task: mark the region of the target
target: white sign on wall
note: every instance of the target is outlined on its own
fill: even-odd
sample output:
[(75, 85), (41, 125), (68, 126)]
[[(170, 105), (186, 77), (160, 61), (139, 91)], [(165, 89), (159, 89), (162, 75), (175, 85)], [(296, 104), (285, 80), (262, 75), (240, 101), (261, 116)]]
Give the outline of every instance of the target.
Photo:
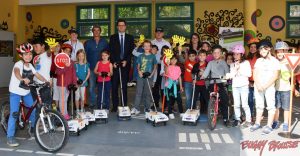
[(245, 45), (244, 44), (244, 28), (240, 28), (224, 27), (219, 27), (219, 43), (222, 47), (228, 49), (226, 50), (231, 51), (231, 49), (234, 45), (239, 44)]

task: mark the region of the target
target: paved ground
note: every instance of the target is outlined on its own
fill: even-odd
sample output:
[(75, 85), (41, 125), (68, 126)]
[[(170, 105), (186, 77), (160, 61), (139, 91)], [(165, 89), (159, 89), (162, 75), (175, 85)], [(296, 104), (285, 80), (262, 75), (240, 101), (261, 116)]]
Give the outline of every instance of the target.
[[(249, 130), (242, 130), (239, 128), (227, 128), (222, 125), (222, 123), (219, 123), (214, 131), (207, 130), (207, 123), (200, 120), (198, 126), (182, 125), (177, 114), (176, 119), (171, 121), (165, 126), (153, 127), (150, 123), (146, 123), (143, 115), (135, 117), (130, 121), (118, 121), (115, 113), (109, 113), (109, 122), (106, 124), (96, 124), (90, 125), (86, 131), (82, 131), (81, 136), (71, 136), (68, 143), (64, 149), (52, 155), (102, 155), (115, 156), (119, 155), (126, 156), (157, 155), (163, 156), (168, 155), (179, 156), (183, 155), (196, 156), (203, 155), (207, 156), (220, 155), (221, 152), (223, 156), (240, 156), (239, 145), (241, 139), (259, 139), (262, 137), (259, 132), (250, 133)], [(16, 148), (11, 148), (6, 145), (6, 138), (2, 130), (0, 130), (0, 155), (21, 155), (25, 156), (38, 155), (47, 155), (52, 153), (45, 153), (37, 144), (33, 138), (29, 138), (25, 131), (17, 131), (17, 138), (21, 145)], [(7, 99), (7, 88), (0, 89), (0, 101)], [(265, 137), (269, 137), (277, 139), (282, 139), (277, 136), (277, 131)], [(299, 103), (298, 101), (295, 107), (296, 113), (294, 117), (299, 117)], [(134, 95), (134, 89), (130, 89), (130, 95)], [(296, 132), (300, 133), (300, 126), (298, 125)], [(129, 97), (130, 101), (133, 99)]]

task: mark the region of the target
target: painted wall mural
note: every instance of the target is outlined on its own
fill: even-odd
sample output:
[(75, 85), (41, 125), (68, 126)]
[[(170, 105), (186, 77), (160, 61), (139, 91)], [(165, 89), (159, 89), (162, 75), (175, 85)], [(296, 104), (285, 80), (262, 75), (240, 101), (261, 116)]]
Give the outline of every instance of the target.
[(269, 22), (269, 25), (270, 29), (271, 29), (276, 32), (278, 32), (282, 30), (285, 26), (285, 19), (284, 21), (283, 17), (277, 15), (272, 17), (271, 18)]
[(243, 12), (238, 12), (237, 8), (233, 10), (219, 10), (218, 12), (214, 12), (204, 11), (204, 18), (197, 18), (196, 28), (196, 32), (200, 35), (201, 40), (207, 40), (215, 44), (219, 42), (219, 27), (231, 27), (238, 28), (243, 27), (244, 23), (243, 24), (244, 19)]
[(54, 38), (57, 40), (55, 41), (62, 42), (67, 41), (67, 35), (63, 35), (59, 33), (57, 32), (59, 31), (57, 31), (52, 28), (42, 27), (40, 24), (34, 31), (32, 39), (28, 39), (30, 40), (39, 39)]

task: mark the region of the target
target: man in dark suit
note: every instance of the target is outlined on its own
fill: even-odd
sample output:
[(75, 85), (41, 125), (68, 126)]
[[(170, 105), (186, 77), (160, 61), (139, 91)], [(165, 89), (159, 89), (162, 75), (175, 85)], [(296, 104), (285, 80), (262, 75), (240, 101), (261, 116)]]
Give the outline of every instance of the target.
[(122, 85), (123, 89), (124, 101), (124, 105), (128, 106), (127, 105), (127, 85), (131, 63), (131, 58), (132, 52), (134, 48), (134, 37), (131, 35), (125, 33), (126, 29), (126, 21), (122, 19), (120, 19), (116, 22), (117, 26), (118, 32), (110, 37), (109, 48), (109, 50), (111, 54), (110, 58), (111, 62), (113, 65), (113, 73), (114, 73), (112, 77), (112, 97), (113, 105), (112, 112), (116, 112), (118, 107), (119, 103), (118, 89), (120, 84), (119, 70), (119, 66), (121, 69)]

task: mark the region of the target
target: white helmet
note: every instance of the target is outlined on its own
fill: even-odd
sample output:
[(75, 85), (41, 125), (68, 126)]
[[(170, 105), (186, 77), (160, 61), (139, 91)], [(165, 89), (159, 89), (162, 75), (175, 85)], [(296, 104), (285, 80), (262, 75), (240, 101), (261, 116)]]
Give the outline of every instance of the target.
[(289, 48), (289, 47), (287, 43), (282, 41), (280, 41), (276, 43), (275, 46), (275, 50), (281, 50), (279, 49), (288, 50)]

